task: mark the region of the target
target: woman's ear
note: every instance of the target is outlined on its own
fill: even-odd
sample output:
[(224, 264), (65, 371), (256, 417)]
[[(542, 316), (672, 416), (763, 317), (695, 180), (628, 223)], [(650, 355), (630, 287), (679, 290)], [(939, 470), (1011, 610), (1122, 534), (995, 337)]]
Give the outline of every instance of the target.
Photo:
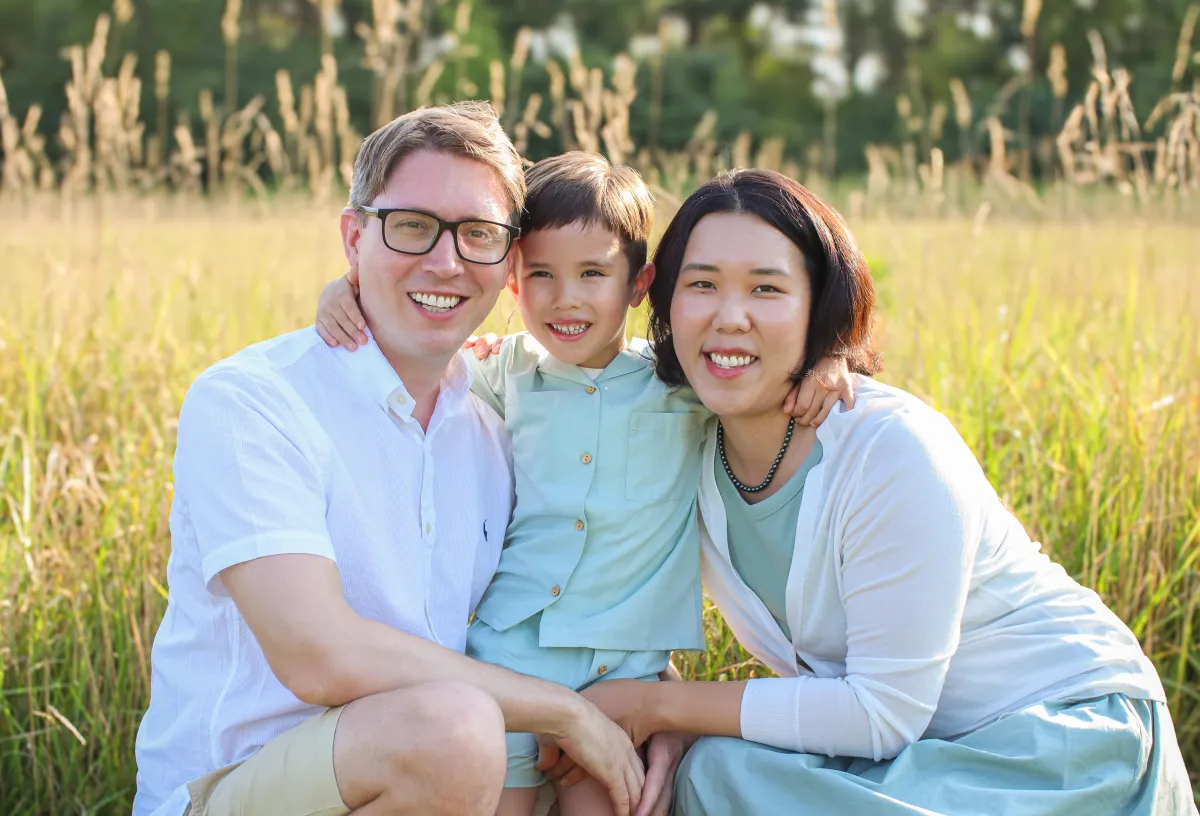
[(652, 262), (647, 262), (634, 278), (633, 292), (630, 301), (630, 306), (635, 308), (639, 306), (647, 294), (655, 278), (656, 272), (656, 268)]

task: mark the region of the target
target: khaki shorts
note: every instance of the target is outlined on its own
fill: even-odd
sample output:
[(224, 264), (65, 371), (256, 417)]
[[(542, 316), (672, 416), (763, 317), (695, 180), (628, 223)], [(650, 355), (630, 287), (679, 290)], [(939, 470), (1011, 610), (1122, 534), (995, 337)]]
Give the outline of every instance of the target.
[(333, 752), (336, 727), (342, 708), (338, 707), (315, 716), (272, 740), (247, 760), (204, 775), (189, 783), (190, 805), (184, 816), (342, 816), (351, 812), (341, 798), (334, 771)]

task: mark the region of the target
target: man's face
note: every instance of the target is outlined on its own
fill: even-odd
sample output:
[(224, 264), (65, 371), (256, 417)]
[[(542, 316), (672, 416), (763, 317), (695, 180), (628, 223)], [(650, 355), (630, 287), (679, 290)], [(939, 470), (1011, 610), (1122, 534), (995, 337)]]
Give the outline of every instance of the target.
[[(490, 265), (465, 262), (456, 251), (452, 231), (447, 229), (427, 255), (408, 255), (390, 249), (383, 241), (383, 221), (372, 216), (361, 220), (353, 210), (343, 212), (342, 228), (351, 281), (358, 284), (362, 311), (376, 340), (395, 365), (395, 356), (423, 364), (445, 365), (492, 309), (512, 267), (513, 252), (501, 263)], [(446, 221), (474, 219), (508, 223), (509, 217), (507, 199), (499, 175), (487, 165), (468, 158), (421, 150), (404, 158), (394, 169), (382, 194), (370, 203), (375, 208), (411, 208), (431, 213)]]

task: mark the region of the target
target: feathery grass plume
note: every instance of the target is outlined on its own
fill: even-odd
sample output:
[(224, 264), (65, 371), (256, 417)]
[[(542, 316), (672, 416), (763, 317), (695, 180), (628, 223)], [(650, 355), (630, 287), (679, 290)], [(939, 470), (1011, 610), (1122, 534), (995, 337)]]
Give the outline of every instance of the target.
[(511, 128), (522, 110), (521, 103), (521, 89), (524, 71), (529, 56), (533, 34), (532, 29), (528, 26), (523, 26), (517, 31), (508, 68), (508, 86), (505, 98), (510, 102), (507, 109), (507, 116), (500, 116), (506, 130)]
[(151, 170), (157, 172), (165, 167), (168, 148), (169, 130), (169, 109), (171, 66), (170, 53), (160, 49), (155, 56), (154, 84), (155, 110), (155, 126), (156, 136), (148, 155), (148, 165)]
[[(1192, 48), (1192, 43), (1197, 22), (1200, 18), (1200, 4), (1193, 4), (1188, 8), (1180, 31), (1175, 60), (1172, 71), (1172, 90), (1176, 89), (1183, 81), (1187, 68), (1188, 58)], [(1197, 56), (1197, 63), (1200, 64), (1200, 52)]]
[(225, 10), (221, 22), (222, 35), (226, 48), (226, 80), (224, 104), (225, 115), (232, 115), (237, 106), (237, 52), (240, 35), (240, 19), (242, 8), (242, 0), (226, 0)]

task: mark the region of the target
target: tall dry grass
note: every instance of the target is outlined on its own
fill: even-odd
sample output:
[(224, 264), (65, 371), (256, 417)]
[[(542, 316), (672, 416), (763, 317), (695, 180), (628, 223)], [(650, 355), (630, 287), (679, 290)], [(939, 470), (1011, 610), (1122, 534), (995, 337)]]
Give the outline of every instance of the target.
[[(107, 53), (112, 24), (102, 17), (92, 43), (69, 50), (68, 115), (50, 139), (37, 109), (12, 112), (0, 87), (0, 286), (0, 626), (0, 814), (127, 813), (134, 786), (133, 738), (148, 695), (148, 650), (164, 605), (174, 425), (186, 386), (209, 363), (257, 340), (310, 323), (317, 291), (342, 268), (334, 217), (357, 143), (333, 58), (308, 82), (280, 73), (274, 99), (237, 100), (236, 76), (228, 76), (222, 98), (204, 93), (195, 129), (172, 125), (171, 56), (161, 52), (153, 67), (155, 111), (143, 118), (138, 65)], [(1131, 108), (1128, 74), (1111, 68), (1096, 36), (1087, 97), (1071, 106), (1061, 51), (1046, 68), (1064, 128), (1050, 141), (1005, 129), (1007, 106), (1028, 92), (1030, 78), (1014, 83), (979, 117), (963, 82), (953, 84), (950, 107), (900, 100), (904, 139), (870, 149), (866, 185), (835, 185), (822, 174), (822, 159), (795, 161), (784, 143), (743, 134), (728, 146), (715, 139), (715, 113), (701, 119), (689, 144), (675, 153), (632, 142), (628, 123), (638, 65), (624, 58), (604, 72), (575, 60), (549, 64), (549, 94), (527, 93), (520, 81), (529, 43), (523, 33), (509, 61), (492, 65), (487, 90), (520, 146), (533, 134), (633, 163), (653, 182), (664, 220), (693, 185), (723, 167), (755, 164), (782, 170), (827, 192), (843, 205), (871, 258), (883, 295), (881, 334), (889, 366), (884, 378), (925, 398), (952, 418), (1013, 510), (1072, 574), (1096, 590), (1133, 629), (1161, 671), (1190, 768), (1200, 770), (1200, 654), (1193, 648), (1200, 611), (1200, 281), (1196, 278), (1195, 195), (1200, 189), (1200, 96), (1181, 56), (1173, 92), (1142, 122)], [(375, 23), (361, 31), (375, 79), (373, 123), (418, 103), (434, 102), (438, 76), (453, 71), (457, 97), (485, 93), (469, 85), (464, 45), (421, 68), (415, 57), (427, 22), (416, 0), (374, 0)], [(759, 673), (710, 609), (710, 651), (686, 663), (688, 673), (716, 679)], [(958, 124), (962, 162), (949, 164), (942, 150), (950, 117)], [(1052, 166), (1060, 183), (1035, 191), (1024, 168)], [(511, 303), (499, 304), (491, 328), (517, 329)], [(1190, 55), (1196, 14), (1185, 19), (1177, 52)], [(237, 7), (228, 4), (226, 45), (236, 47)], [(470, 29), (470, 4), (459, 3), (456, 33)], [(1024, 23), (1032, 42), (1038, 19), (1030, 2)], [(125, 1), (112, 16), (119, 28), (133, 12)]]

